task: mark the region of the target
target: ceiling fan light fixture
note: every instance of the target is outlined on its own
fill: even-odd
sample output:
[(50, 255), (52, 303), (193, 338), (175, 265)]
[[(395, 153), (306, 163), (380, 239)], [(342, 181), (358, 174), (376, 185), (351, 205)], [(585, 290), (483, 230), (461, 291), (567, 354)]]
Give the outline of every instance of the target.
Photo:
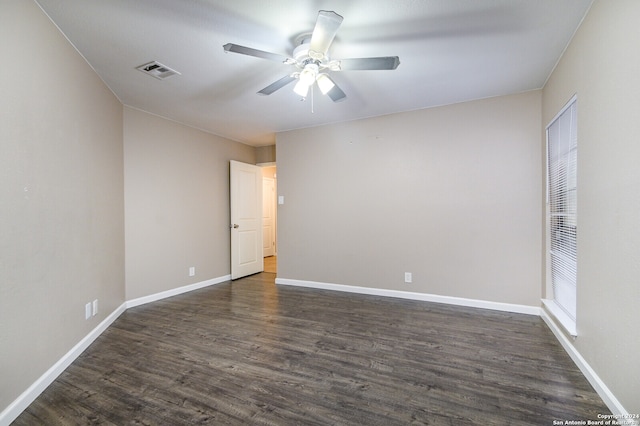
[(296, 84), (294, 87), (293, 91), (300, 96), (304, 98), (308, 95), (309, 90), (310, 86), (305, 83), (301, 78)]
[(315, 82), (318, 71), (318, 66), (312, 63), (311, 64), (307, 64), (304, 68), (300, 73), (300, 81), (308, 86), (310, 86)]
[(294, 92), (303, 97), (307, 96), (309, 89), (314, 83), (316, 81), (316, 77), (318, 73), (318, 66), (314, 63), (310, 63), (305, 65), (305, 66), (299, 74), (299, 80), (294, 88)]
[(323, 95), (326, 95), (329, 91), (335, 87), (335, 83), (332, 80), (327, 74), (323, 73), (318, 76), (316, 81), (317, 81), (318, 86)]

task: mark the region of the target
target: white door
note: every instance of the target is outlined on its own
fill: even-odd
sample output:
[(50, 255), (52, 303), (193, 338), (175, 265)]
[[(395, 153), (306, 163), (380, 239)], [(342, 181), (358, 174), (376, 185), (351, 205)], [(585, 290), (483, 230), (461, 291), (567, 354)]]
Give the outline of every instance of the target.
[(263, 180), (263, 257), (272, 256), (276, 254), (276, 230), (275, 226), (276, 222), (275, 215), (275, 204), (276, 198), (275, 181), (274, 179), (265, 177)]
[(262, 173), (260, 167), (235, 161), (230, 161), (230, 201), (231, 233), (231, 278), (235, 279), (263, 271), (264, 267), (262, 251), (263, 251), (262, 222)]

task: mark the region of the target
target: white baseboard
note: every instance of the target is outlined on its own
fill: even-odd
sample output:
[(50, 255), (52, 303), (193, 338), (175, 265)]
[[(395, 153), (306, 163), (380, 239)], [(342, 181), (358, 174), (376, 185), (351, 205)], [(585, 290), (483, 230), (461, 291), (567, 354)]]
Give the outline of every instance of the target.
[(463, 298), (423, 293), (411, 292), (346, 285), (281, 278), (276, 278), (276, 284), (313, 288), (337, 291), (363, 294), (406, 299), (423, 301), (478, 308), (531, 315), (540, 315), (540, 307), (505, 303)]
[(206, 287), (222, 283), (231, 280), (231, 275), (226, 275), (221, 277), (216, 278), (173, 289), (150, 295), (130, 300), (126, 302), (126, 307), (127, 309), (160, 300)]
[(8, 425), (16, 419), (46, 388), (99, 336), (126, 310), (125, 304), (123, 303), (61, 358), (16, 399), (4, 410), (0, 414), (0, 426)]
[[(629, 414), (615, 396), (582, 356), (570, 341), (557, 323), (553, 319), (545, 309), (541, 309), (540, 315), (571, 358), (613, 414), (618, 415), (625, 416)], [(631, 426), (631, 423), (624, 423), (627, 424)]]
[[(569, 355), (614, 415), (630, 415), (586, 361), (580, 354), (545, 310), (534, 306), (512, 304), (429, 294), (382, 289), (281, 278), (276, 278), (276, 284), (313, 288), (424, 301), (470, 307), (541, 316)], [(0, 413), (0, 426), (8, 426), (98, 337), (124, 312), (130, 308), (209, 286), (229, 281), (231, 276), (225, 276), (131, 300), (122, 304), (50, 368), (14, 401)]]
[[(399, 298), (432, 302), (487, 309), (540, 316), (549, 327), (565, 350), (569, 355), (609, 409), (614, 415), (625, 416), (630, 415), (573, 345), (544, 308), (539, 307), (486, 301), (429, 294), (382, 289), (309, 281), (281, 278), (276, 278), (276, 284), (338, 291)], [(637, 421), (636, 423), (626, 423), (630, 426), (640, 425)]]
[(98, 337), (124, 312), (130, 308), (202, 288), (231, 280), (230, 275), (224, 276), (189, 285), (151, 295), (127, 301), (122, 304), (77, 344), (38, 379), (14, 401), (4, 410), (0, 414), (0, 426), (7, 426), (17, 418), (50, 384)]

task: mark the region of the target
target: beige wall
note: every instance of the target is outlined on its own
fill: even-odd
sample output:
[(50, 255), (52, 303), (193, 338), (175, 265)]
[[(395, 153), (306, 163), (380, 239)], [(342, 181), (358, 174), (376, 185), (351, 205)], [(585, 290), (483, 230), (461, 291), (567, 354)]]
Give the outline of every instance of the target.
[[(0, 413), (93, 329), (126, 300), (229, 274), (229, 159), (255, 163), (255, 148), (205, 133), (123, 106), (33, 1), (11, 0), (0, 3), (0, 48), (6, 61), (0, 83), (0, 191), (2, 204), (0, 256)], [(84, 317), (84, 305), (98, 298), (100, 313), (87, 321)], [(126, 184), (126, 231), (128, 267), (125, 271), (125, 180)], [(188, 277), (189, 266), (196, 266), (196, 277)]]
[[(3, 0), (0, 4), (0, 50), (3, 62), (0, 85), (0, 271), (0, 412), (112, 312), (124, 302), (124, 240), (122, 106), (96, 75), (33, 1)], [(84, 305), (95, 299), (99, 299), (99, 314), (85, 321)]]
[[(640, 231), (638, 227), (639, 143), (640, 53), (636, 17), (640, 15), (640, 1), (597, 1), (541, 94), (535, 92), (278, 134), (278, 192), (287, 198), (279, 208), (279, 277), (411, 291), (538, 306), (540, 296), (543, 181), (540, 122), (544, 126), (573, 94), (578, 93), (579, 171), (579, 246), (578, 335), (573, 344), (629, 412), (639, 412), (640, 376), (638, 325)], [(0, 411), (8, 405), (125, 300), (229, 274), (228, 160), (257, 161), (254, 149), (123, 107), (33, 2), (21, 0), (0, 1), (0, 48), (4, 62), (0, 90), (0, 344)], [(100, 299), (100, 314), (85, 321), (84, 303)], [(414, 284), (402, 283), (405, 270), (414, 273)], [(196, 266), (196, 277), (188, 278), (188, 267)], [(127, 268), (125, 272), (124, 235), (127, 239)]]
[(637, 0), (597, 0), (544, 89), (543, 96), (543, 127), (573, 95), (577, 93), (578, 125), (578, 247), (577, 338), (573, 344), (629, 412), (640, 413), (640, 339), (638, 335), (640, 302), (640, 196), (640, 169), (638, 163), (640, 156), (640, 34), (638, 27), (640, 4)]
[[(541, 294), (541, 172), (540, 129), (541, 92), (527, 93), (277, 134), (278, 166), (278, 194), (285, 196), (285, 204), (278, 208), (279, 278), (303, 280), (434, 294), (524, 305), (539, 306)], [(413, 284), (404, 284), (404, 272), (413, 272)]]
[[(125, 108), (124, 114), (126, 244), (126, 295), (128, 300), (227, 275), (230, 271), (229, 192), (229, 160), (237, 160), (253, 164), (255, 160), (254, 148), (188, 127), (130, 108)], [(191, 266), (196, 267), (196, 275), (190, 278), (188, 272)]]
[(264, 146), (255, 148), (256, 154), (256, 164), (271, 163), (276, 162), (276, 145), (271, 145), (269, 146)]

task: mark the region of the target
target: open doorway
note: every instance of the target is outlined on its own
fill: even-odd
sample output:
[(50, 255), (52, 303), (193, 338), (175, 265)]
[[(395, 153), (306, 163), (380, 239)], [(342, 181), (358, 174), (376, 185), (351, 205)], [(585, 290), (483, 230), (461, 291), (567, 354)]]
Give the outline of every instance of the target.
[(263, 244), (264, 272), (277, 273), (277, 181), (276, 166), (271, 164), (262, 167), (263, 187)]

